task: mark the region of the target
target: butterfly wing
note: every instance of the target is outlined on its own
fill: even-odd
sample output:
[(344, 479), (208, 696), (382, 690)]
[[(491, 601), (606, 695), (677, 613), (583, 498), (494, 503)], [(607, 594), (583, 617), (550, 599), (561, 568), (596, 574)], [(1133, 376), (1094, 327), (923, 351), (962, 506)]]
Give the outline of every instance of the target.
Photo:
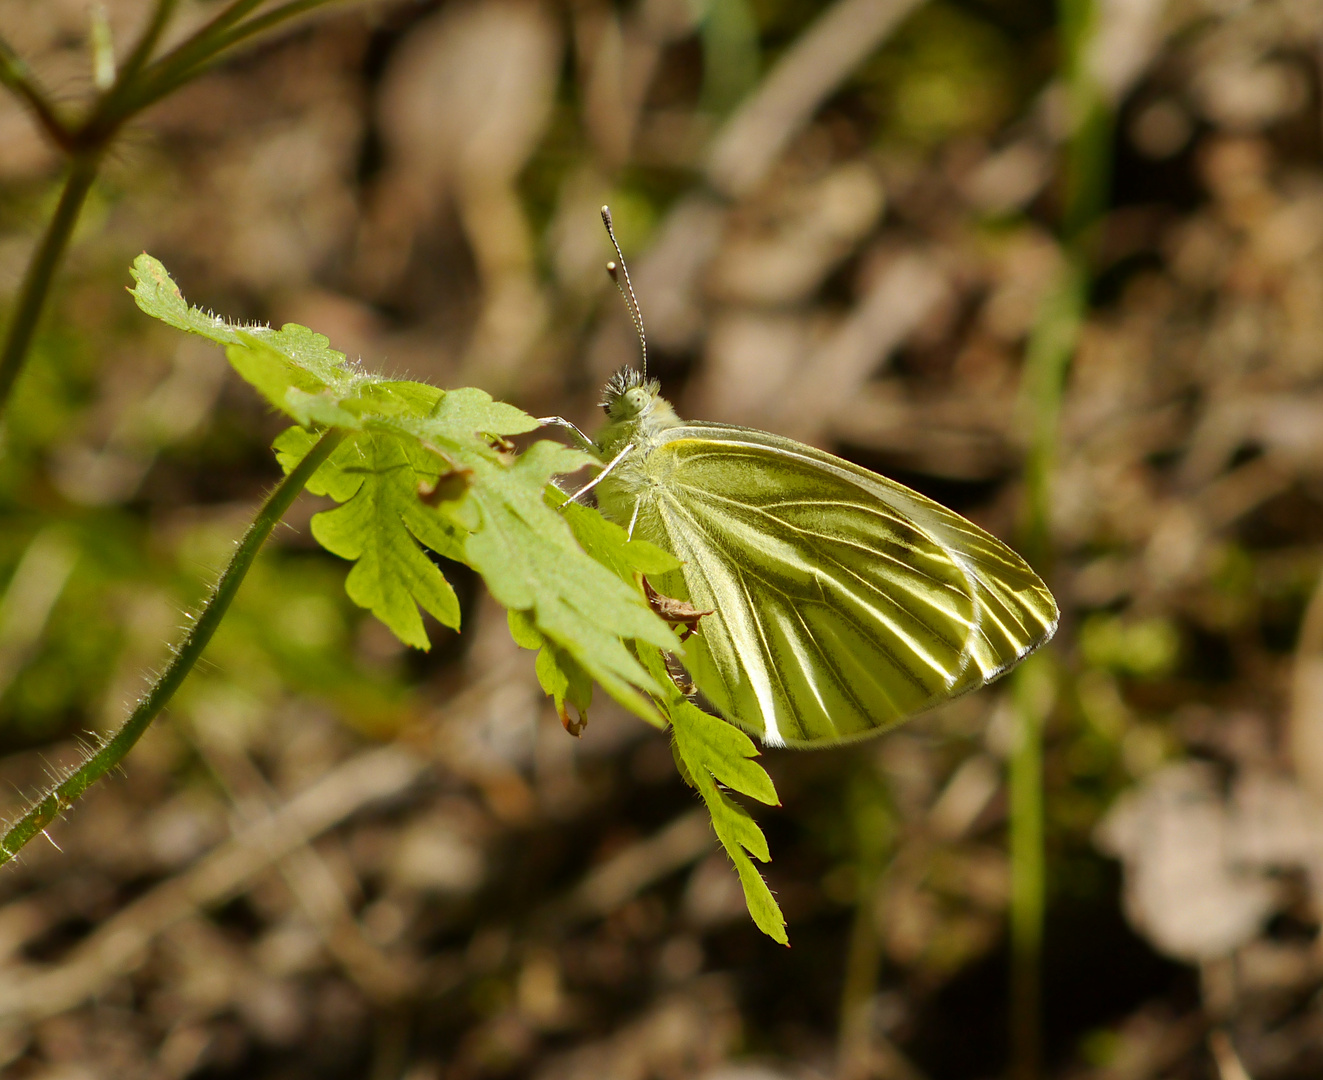
[(686, 660), (697, 685), (728, 718), (760, 735), (767, 744), (826, 744), (869, 734), (994, 679), (1052, 635), (1059, 614), (1049, 591), (1023, 560), (996, 538), (914, 491), (814, 448), (768, 433), (719, 424), (687, 424), (672, 430), (639, 461), (637, 535), (669, 548), (682, 562), (682, 579), (659, 583), (669, 591), (682, 585), (697, 608), (714, 610), (690, 641)]

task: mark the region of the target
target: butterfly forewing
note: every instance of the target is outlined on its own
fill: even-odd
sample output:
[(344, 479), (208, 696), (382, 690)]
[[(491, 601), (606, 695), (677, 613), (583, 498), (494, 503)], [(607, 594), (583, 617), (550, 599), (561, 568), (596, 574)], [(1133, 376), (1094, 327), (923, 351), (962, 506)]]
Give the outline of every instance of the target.
[(760, 734), (767, 743), (800, 744), (848, 739), (888, 727), (946, 698), (981, 686), (1049, 637), (1056, 623), (1056, 607), (1045, 587), (1018, 555), (966, 520), (898, 484), (792, 440), (754, 430), (715, 424), (687, 424), (670, 430), (639, 464), (644, 475), (628, 485), (639, 502), (636, 534), (670, 548), (682, 562), (683, 580), (663, 583), (678, 593), (682, 583), (694, 605), (715, 610), (688, 645), (687, 659), (696, 683), (727, 717)]

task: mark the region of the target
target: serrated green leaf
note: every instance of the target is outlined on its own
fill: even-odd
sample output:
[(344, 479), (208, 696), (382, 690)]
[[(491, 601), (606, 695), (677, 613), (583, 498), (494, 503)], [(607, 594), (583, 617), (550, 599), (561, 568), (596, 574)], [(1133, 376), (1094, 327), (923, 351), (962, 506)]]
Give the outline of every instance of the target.
[[(593, 683), (591, 678), (569, 653), (550, 642), (546, 642), (538, 653), (535, 670), (540, 686), (550, 696), (566, 730), (577, 736), (587, 722), (588, 710), (592, 701)], [(573, 705), (579, 714), (577, 720), (569, 716), (566, 703)]]
[[(308, 483), (309, 491), (330, 496), (342, 505), (313, 518), (313, 534), (327, 549), (356, 562), (345, 584), (352, 599), (373, 612), (409, 645), (428, 647), (418, 606), (450, 625), (458, 623), (459, 609), (452, 590), (419, 545), (474, 566), (499, 602), (523, 613), (549, 652), (542, 665), (547, 678), (563, 689), (561, 703), (587, 701), (590, 674), (613, 696), (651, 723), (662, 723), (649, 699), (638, 691), (662, 692), (624, 643), (627, 639), (673, 649), (675, 637), (632, 586), (584, 552), (563, 517), (546, 505), (543, 495), (552, 474), (573, 472), (595, 460), (583, 452), (543, 440), (513, 460), (491, 444), (505, 436), (537, 429), (536, 419), (475, 389), (444, 392), (420, 383), (386, 380), (366, 373), (331, 347), (326, 337), (293, 323), (279, 329), (234, 325), (189, 306), (160, 263), (145, 254), (134, 261), (135, 298), (142, 310), (176, 327), (225, 345), (230, 362), (269, 402), (305, 427), (334, 427), (349, 433)], [(658, 565), (663, 553), (648, 546), (625, 544), (602, 523), (589, 539), (623, 570)], [(276, 441), (277, 456), (287, 471), (305, 455), (313, 440), (309, 432), (291, 428)], [(462, 475), (457, 497), (425, 501), (441, 475)]]
[[(306, 486), (308, 491), (315, 495), (329, 496), (338, 502), (344, 502), (351, 498), (362, 484), (362, 474), (356, 467), (359, 456), (352, 442), (347, 439), (313, 475)], [(290, 472), (318, 440), (319, 434), (294, 425), (281, 433), (272, 444), (284, 473)]]
[[(551, 476), (581, 468), (586, 455), (553, 442), (538, 442), (512, 462), (469, 434), (471, 424), (508, 428), (519, 419), (500, 408), (482, 414), (487, 404), (472, 394), (462, 408), (446, 414), (440, 408), (427, 418), (373, 419), (373, 431), (358, 433), (345, 442), (309, 483), (309, 489), (348, 503), (330, 514), (342, 514), (360, 498), (365, 475), (380, 471), (353, 459), (362, 443), (384, 427), (421, 438), (434, 460), (429, 475), (434, 481), (441, 467), (440, 454), (452, 465), (472, 471), (471, 485), (460, 507), (449, 510), (449, 526), (470, 528), (469, 535), (447, 534), (459, 542), (458, 550), (440, 552), (475, 567), (496, 599), (511, 611), (526, 612), (533, 628), (554, 644), (622, 704), (650, 722), (659, 723), (654, 707), (636, 688), (654, 692), (658, 689), (622, 642), (622, 636), (674, 648), (675, 636), (646, 606), (637, 592), (583, 552), (562, 517), (544, 503), (543, 494)], [(414, 589), (410, 576), (392, 583), (391, 564), (376, 558), (362, 572), (374, 588), (354, 577), (354, 600), (367, 606), (410, 645), (419, 641), (423, 630), (415, 609), (401, 600)], [(373, 549), (360, 536), (372, 524), (367, 504), (363, 513), (337, 520), (340, 530), (334, 536), (314, 528), (319, 542), (347, 558)], [(423, 462), (414, 459), (411, 485), (400, 482), (393, 489), (396, 500), (432, 520), (436, 514), (417, 498)], [(295, 429), (276, 440), (282, 466), (292, 467), (312, 443)], [(429, 547), (433, 545), (414, 528), (416, 518), (408, 513), (409, 531)], [(465, 508), (474, 511), (473, 519), (463, 519)]]
[(426, 416), (438, 407), (441, 401), (453, 393), (464, 393), (464, 391), (444, 391), (428, 384), (405, 380), (381, 380), (365, 383), (356, 388), (356, 394), (351, 406), (368, 416), (379, 417)]
[(453, 589), (418, 544), (451, 559), (462, 554), (461, 530), (418, 498), (419, 482), (435, 481), (441, 467), (435, 456), (411, 441), (392, 434), (366, 431), (353, 441), (351, 463), (338, 453), (331, 459), (341, 475), (329, 485), (337, 496), (350, 493), (340, 507), (313, 516), (312, 535), (329, 551), (356, 562), (346, 581), (346, 590), (355, 603), (370, 610), (405, 643), (423, 650), (430, 646), (417, 606), (422, 607), (445, 625), (458, 627), (460, 611)]
[(537, 429), (540, 423), (524, 411), (505, 403), (495, 401), (490, 395), (476, 388), (460, 388), (446, 393), (428, 419), (432, 424), (459, 437), (472, 437), (478, 435), (510, 435), (526, 433)]
[(780, 802), (770, 777), (754, 759), (760, 752), (746, 733), (723, 720), (686, 702), (687, 708), (673, 710), (673, 724), (676, 711), (684, 718), (677, 728), (683, 727), (689, 756), (699, 758), (720, 784), (767, 805), (778, 806)]
[(675, 636), (646, 606), (637, 592), (581, 550), (564, 519), (544, 502), (543, 491), (551, 476), (575, 468), (582, 455), (556, 443), (536, 442), (510, 466), (478, 456), (463, 458), (463, 466), (475, 469), (475, 482), (470, 496), (480, 509), (483, 524), (465, 540), (466, 559), (483, 577), (494, 597), (506, 608), (531, 611), (537, 629), (576, 660), (611, 696), (648, 721), (658, 723), (654, 707), (635, 690), (661, 691), (620, 639), (648, 642), (659, 647), (674, 647)]
[[(328, 385), (320, 377), (300, 367), (288, 357), (266, 343), (250, 335), (242, 335), (243, 341), (226, 347), (226, 357), (237, 373), (267, 399), (269, 403), (307, 426), (307, 422), (291, 404), (291, 395), (295, 395), (300, 402), (305, 402), (305, 408), (315, 403), (321, 403), (323, 407), (334, 405), (338, 397), (325, 393)], [(361, 426), (361, 420), (354, 425)]]
[[(362, 413), (346, 406), (336, 394), (307, 392), (296, 386), (290, 386), (284, 391), (285, 412), (303, 427), (338, 428), (349, 430), (361, 430), (364, 424)], [(238, 347), (230, 352), (239, 353)], [(241, 366), (235, 362), (236, 370)]]
[(238, 343), (237, 331), (222, 318), (189, 305), (161, 262), (143, 252), (134, 261), (131, 273), (136, 285), (132, 291), (138, 307), (146, 313), (177, 329), (204, 336), (220, 344)]
[(329, 339), (305, 327), (290, 323), (278, 330), (263, 326), (232, 324), (218, 316), (189, 305), (161, 263), (145, 253), (135, 259), (131, 275), (135, 278), (134, 298), (141, 310), (180, 330), (197, 334), (226, 347), (227, 357), (239, 373), (276, 407), (289, 412), (285, 394), (292, 388), (311, 395), (333, 388), (346, 395), (359, 384), (372, 381), (357, 369), (346, 364), (344, 354), (330, 348)]
[(590, 556), (610, 569), (625, 581), (632, 582), (634, 573), (660, 574), (679, 569), (680, 563), (672, 554), (646, 541), (632, 540), (621, 526), (607, 520), (595, 510), (577, 503), (561, 503), (560, 510), (579, 543)]
[[(330, 346), (328, 337), (292, 322), (276, 330), (266, 326), (233, 324), (188, 304), (160, 262), (143, 253), (134, 261), (134, 298), (142, 310), (179, 329), (198, 334), (224, 346), (232, 367), (274, 406), (302, 424), (359, 430), (374, 418), (410, 415), (423, 417), (435, 410), (445, 394), (440, 390), (422, 383), (384, 379), (366, 372)], [(487, 422), (493, 431), (504, 428), (511, 433), (533, 429), (537, 422), (513, 407), (501, 405), (484, 412), (480, 396), (461, 398), (454, 410), (468, 409), (478, 420)]]
[(784, 918), (768, 886), (750, 859), (750, 855), (765, 863), (771, 859), (765, 836), (751, 816), (720, 789), (719, 783), (771, 805), (779, 802), (770, 778), (760, 765), (750, 760), (758, 751), (745, 734), (718, 718), (709, 715), (681, 696), (671, 694), (667, 703), (677, 757), (707, 806), (715, 832), (738, 872), (750, 915), (760, 930), (781, 944), (788, 944)]

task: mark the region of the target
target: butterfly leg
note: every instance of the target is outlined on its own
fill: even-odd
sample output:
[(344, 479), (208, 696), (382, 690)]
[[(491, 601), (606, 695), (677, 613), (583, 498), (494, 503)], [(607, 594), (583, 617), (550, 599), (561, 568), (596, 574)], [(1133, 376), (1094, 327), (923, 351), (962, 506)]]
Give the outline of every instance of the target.
[(590, 481), (580, 488), (569, 497), (565, 505), (574, 502), (597, 486), (619, 463), (634, 447), (634, 443), (629, 443)]
[(634, 529), (638, 516), (641, 503), (641, 496), (636, 498), (633, 510), (627, 532), (627, 538), (631, 540)]
[(596, 447), (592, 440), (587, 436), (571, 422), (559, 416), (537, 418), (537, 423), (541, 426), (555, 426), (566, 429), (571, 439), (579, 449), (595, 453)]

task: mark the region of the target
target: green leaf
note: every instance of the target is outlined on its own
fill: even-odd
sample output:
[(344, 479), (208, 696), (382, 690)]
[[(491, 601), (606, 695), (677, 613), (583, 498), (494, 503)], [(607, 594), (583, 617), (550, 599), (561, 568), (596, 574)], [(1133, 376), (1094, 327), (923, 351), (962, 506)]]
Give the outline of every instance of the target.
[(405, 643), (423, 650), (430, 646), (417, 606), (421, 606), (446, 626), (458, 627), (460, 615), (457, 597), (437, 567), (419, 547), (419, 543), (450, 559), (462, 556), (462, 530), (419, 498), (419, 484), (435, 481), (442, 466), (435, 456), (408, 440), (387, 433), (369, 432), (354, 440), (352, 468), (337, 453), (329, 463), (341, 471), (331, 486), (342, 496), (357, 478), (357, 487), (340, 507), (313, 516), (312, 534), (328, 551), (356, 562), (346, 581), (346, 590), (353, 601), (371, 611)]
[[(669, 719), (673, 735), (672, 749), (680, 775), (698, 791), (709, 811), (715, 832), (736, 868), (751, 916), (759, 929), (781, 944), (788, 944), (784, 918), (772, 894), (750, 856), (765, 862), (771, 858), (765, 836), (749, 814), (722, 791), (721, 785), (769, 805), (780, 805), (771, 777), (754, 759), (759, 751), (745, 732), (698, 708), (682, 695), (671, 680), (661, 651), (641, 645), (638, 656), (664, 694), (658, 704)], [(661, 574), (679, 567), (672, 555), (645, 542), (628, 540), (626, 532), (591, 509), (575, 504), (564, 505), (564, 495), (554, 491), (548, 493), (549, 502), (559, 507), (583, 548), (624, 580), (632, 581), (635, 573)], [(673, 637), (666, 650), (678, 652), (679, 642)]]
[(680, 563), (672, 554), (646, 541), (630, 540), (624, 528), (607, 520), (597, 511), (577, 503), (560, 502), (560, 509), (578, 541), (587, 553), (626, 581), (632, 583), (634, 572), (656, 575), (679, 569)]
[(132, 293), (139, 308), (149, 315), (177, 329), (207, 337), (221, 344), (229, 344), (239, 340), (233, 328), (220, 317), (188, 305), (177, 285), (160, 262), (143, 252), (134, 261), (131, 274), (136, 283)]
[(640, 658), (654, 678), (667, 689), (663, 705), (672, 729), (672, 751), (682, 778), (698, 791), (708, 809), (716, 834), (737, 870), (749, 912), (759, 929), (781, 944), (788, 944), (784, 917), (767, 885), (749, 855), (767, 863), (771, 857), (764, 834), (749, 814), (722, 791), (722, 785), (769, 805), (780, 805), (774, 786), (766, 771), (752, 759), (759, 755), (755, 744), (743, 731), (700, 709), (680, 693), (666, 674), (665, 660), (656, 650), (640, 649)]
[[(272, 404), (302, 425), (283, 433), (274, 445), (283, 468), (292, 469), (313, 444), (310, 428), (338, 428), (348, 434), (307, 485), (343, 505), (313, 517), (313, 535), (329, 550), (355, 562), (345, 585), (352, 599), (373, 612), (407, 644), (426, 649), (428, 643), (418, 607), (455, 626), (460, 616), (454, 592), (419, 545), (475, 568), (497, 600), (523, 618), (510, 624), (529, 641), (537, 633), (545, 655), (538, 668), (559, 701), (587, 707), (592, 678), (642, 718), (662, 723), (650, 700), (638, 691), (663, 692), (625, 644), (626, 639), (674, 649), (672, 631), (651, 612), (628, 575), (674, 562), (650, 545), (629, 544), (615, 526), (580, 521), (580, 529), (607, 566), (586, 554), (562, 515), (547, 505), (544, 495), (552, 475), (576, 471), (595, 460), (582, 452), (542, 440), (517, 457), (502, 452), (504, 436), (536, 430), (537, 420), (472, 388), (446, 392), (419, 383), (381, 379), (344, 360), (324, 336), (292, 323), (282, 328), (238, 326), (189, 305), (159, 262), (144, 254), (134, 261), (135, 299), (144, 312), (225, 346), (231, 365)], [(437, 489), (443, 476), (458, 481)], [(629, 571), (624, 581), (611, 570)]]
[[(570, 734), (578, 736), (587, 722), (589, 708), (592, 701), (593, 683), (591, 678), (569, 653), (548, 641), (539, 652), (535, 666), (536, 675), (543, 690), (551, 697), (563, 725)], [(578, 713), (578, 720), (570, 717), (566, 703), (573, 705)]]
[(760, 930), (782, 945), (788, 943), (783, 916), (772, 894), (749, 855), (765, 863), (771, 859), (766, 840), (756, 822), (718, 787), (720, 783), (762, 802), (775, 805), (780, 804), (770, 777), (761, 766), (750, 760), (758, 754), (755, 745), (742, 731), (702, 710), (679, 695), (668, 702), (675, 751), (690, 779), (707, 805), (716, 834), (736, 868), (751, 917)]
[(510, 465), (460, 453), (459, 463), (474, 470), (475, 480), (470, 496), (480, 509), (482, 524), (465, 540), (465, 560), (480, 573), (496, 600), (508, 608), (531, 612), (535, 628), (576, 660), (610, 695), (649, 722), (659, 723), (655, 709), (635, 688), (657, 693), (661, 690), (624, 645), (622, 637), (674, 649), (676, 637), (648, 608), (636, 590), (582, 551), (562, 516), (546, 504), (542, 494), (552, 475), (575, 470), (582, 462), (583, 454), (545, 440), (531, 447)]
[(512, 638), (519, 647), (530, 650), (540, 649), (546, 641), (534, 625), (530, 612), (511, 608), (507, 613), (507, 620)]
[[(325, 393), (329, 384), (320, 374), (303, 367), (275, 346), (274, 340), (263, 340), (254, 333), (242, 333), (239, 342), (226, 346), (226, 356), (237, 373), (256, 389), (274, 406), (307, 426), (307, 420), (299, 414), (320, 400), (332, 405), (338, 399)], [(273, 339), (279, 334), (287, 338), (296, 336), (295, 332), (312, 333), (305, 328), (290, 324), (278, 332), (269, 332)], [(326, 351), (330, 353), (328, 340), (320, 335), (313, 335), (326, 345)], [(331, 353), (335, 357), (343, 358), (343, 354)]]
[(309, 396), (331, 391), (340, 397), (353, 396), (362, 385), (379, 381), (346, 364), (344, 354), (330, 348), (329, 339), (305, 327), (289, 323), (278, 331), (264, 326), (231, 324), (218, 316), (189, 305), (161, 263), (145, 253), (136, 257), (132, 271), (135, 301), (143, 311), (180, 330), (199, 335), (226, 347), (227, 357), (241, 376), (263, 394), (272, 405), (294, 416), (288, 396), (292, 389)]
[[(753, 758), (759, 756), (756, 746), (746, 733), (731, 724), (684, 701), (687, 708), (672, 709), (673, 725), (678, 733), (682, 728), (685, 760), (700, 760), (718, 783), (767, 805), (779, 806), (780, 802), (770, 777)], [(682, 723), (674, 720), (677, 714), (683, 717)]]
[[(328, 496), (339, 502), (345, 502), (357, 492), (362, 482), (361, 474), (352, 468), (357, 457), (352, 448), (342, 444), (314, 474), (307, 484), (307, 490), (316, 495)], [(317, 441), (318, 434), (295, 425), (287, 429), (277, 437), (273, 444), (279, 463), (286, 474), (293, 470)]]
[(485, 392), (475, 388), (462, 388), (447, 392), (429, 417), (429, 423), (437, 430), (444, 430), (456, 437), (473, 437), (479, 435), (509, 435), (526, 433), (538, 429), (539, 421), (514, 406), (495, 401)]
[[(509, 626), (513, 641), (522, 648), (540, 650), (535, 665), (535, 671), (540, 685), (546, 694), (550, 696), (566, 730), (577, 736), (587, 721), (587, 712), (592, 700), (592, 680), (586, 671), (565, 651), (544, 637), (535, 626), (531, 612), (512, 609), (507, 612)], [(571, 718), (566, 708), (566, 702), (574, 705), (579, 714), (578, 721)]]

